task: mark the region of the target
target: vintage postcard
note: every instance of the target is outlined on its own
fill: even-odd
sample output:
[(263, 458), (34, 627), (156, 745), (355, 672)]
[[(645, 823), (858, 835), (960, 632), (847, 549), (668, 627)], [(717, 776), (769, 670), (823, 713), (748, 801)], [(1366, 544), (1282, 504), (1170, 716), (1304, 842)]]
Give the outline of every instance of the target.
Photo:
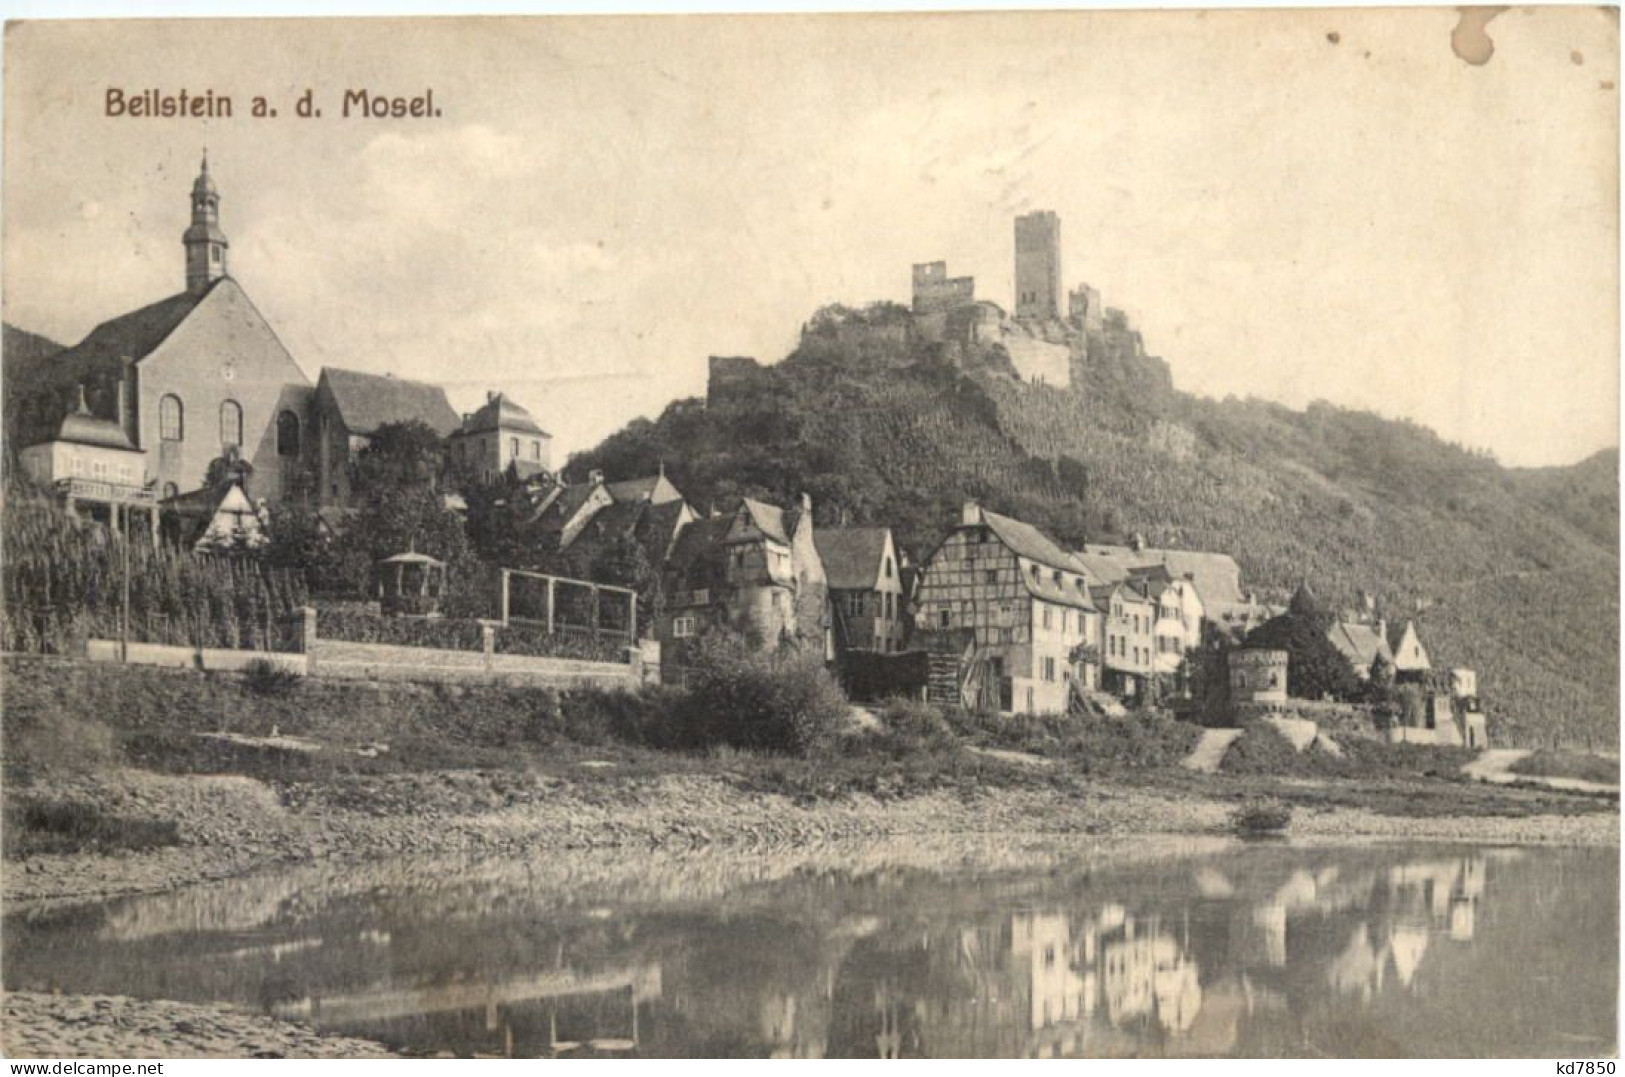
[(4, 1052), (9, 1058), (1540, 1058), (1611, 1074), (1619, 1038), (1619, 17), (1612, 7), (563, 17), (12, 20), (4, 42), (4, 480), (0, 590)]

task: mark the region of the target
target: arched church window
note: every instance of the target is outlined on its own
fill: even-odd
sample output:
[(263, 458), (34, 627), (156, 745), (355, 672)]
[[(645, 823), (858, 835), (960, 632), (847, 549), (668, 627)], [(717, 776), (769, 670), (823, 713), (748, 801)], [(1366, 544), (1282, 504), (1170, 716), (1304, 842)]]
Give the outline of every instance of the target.
[(160, 438), (165, 441), (182, 441), (184, 437), (184, 410), (181, 400), (172, 393), (161, 398), (160, 405)]
[(242, 443), (243, 420), (241, 407), (237, 402), (228, 399), (222, 402), (220, 410), (220, 438), (222, 447), (231, 446), (241, 447)]
[(290, 457), (299, 455), (301, 448), (300, 444), (301, 436), (300, 424), (297, 415), (288, 409), (279, 414), (277, 422), (277, 451), (280, 456)]

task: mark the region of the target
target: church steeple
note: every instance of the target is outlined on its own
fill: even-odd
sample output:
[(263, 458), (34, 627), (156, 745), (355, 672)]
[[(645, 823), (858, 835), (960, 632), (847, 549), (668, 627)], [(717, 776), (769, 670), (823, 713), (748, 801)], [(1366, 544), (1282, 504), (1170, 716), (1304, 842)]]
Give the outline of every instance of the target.
[(191, 195), (191, 224), (182, 237), (186, 255), (186, 287), (189, 292), (202, 292), (214, 281), (226, 275), (226, 252), (229, 244), (219, 225), (219, 194), (209, 173), (205, 150), (200, 172), (193, 185)]

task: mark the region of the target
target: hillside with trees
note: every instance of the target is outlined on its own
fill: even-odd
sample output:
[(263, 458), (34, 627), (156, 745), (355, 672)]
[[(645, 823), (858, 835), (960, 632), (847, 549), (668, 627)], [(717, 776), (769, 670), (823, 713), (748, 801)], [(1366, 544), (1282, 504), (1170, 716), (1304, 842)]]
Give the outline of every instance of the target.
[(709, 398), (674, 401), (656, 420), (636, 419), (595, 448), (572, 458), (566, 474), (576, 480), (595, 467), (614, 477), (651, 473), (660, 463), (700, 510), (742, 493), (787, 503), (803, 491), (812, 494), (819, 523), (889, 523), (916, 560), (952, 525), (965, 498), (1043, 526), (1064, 542), (1115, 541), (1140, 533), (1150, 545), (1228, 551), (1260, 598), (1281, 604), (1305, 578), (1332, 609), (1351, 608), (1364, 590), (1390, 620), (1415, 618), (1436, 664), (1477, 668), (1495, 739), (1503, 743), (1617, 744), (1618, 635), (1617, 453), (1609, 451), (1572, 468), (1517, 472), (1417, 425), (1317, 402), (1302, 412), (1260, 400), (1205, 399), (1171, 388), (1162, 361), (1115, 352), (1091, 357), (1073, 391), (1022, 383), (997, 345), (969, 355), (919, 339), (904, 308), (881, 304), (860, 310), (825, 308), (808, 323), (793, 353), (771, 367), (731, 362), (726, 380), (714, 378)]

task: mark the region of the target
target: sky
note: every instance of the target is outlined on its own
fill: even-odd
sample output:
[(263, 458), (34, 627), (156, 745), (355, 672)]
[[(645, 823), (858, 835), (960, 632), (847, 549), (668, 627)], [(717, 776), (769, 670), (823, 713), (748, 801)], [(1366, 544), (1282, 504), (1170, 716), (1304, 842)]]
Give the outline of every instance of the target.
[[(71, 344), (101, 321), (181, 290), (189, 187), (207, 145), (233, 272), (312, 380), (327, 365), (441, 382), (461, 411), (501, 388), (526, 405), (553, 435), (555, 460), (703, 388), (709, 354), (781, 359), (819, 305), (908, 299), (911, 263), (946, 258), (951, 274), (974, 274), (978, 295), (1012, 307), (1012, 217), (1036, 208), (1060, 214), (1065, 283), (1089, 282), (1130, 315), (1181, 388), (1211, 396), (1258, 396), (1300, 407), (1316, 399), (1412, 419), (1513, 465), (1569, 464), (1618, 441), (1618, 15), (1595, 8), (1517, 8), (1488, 23), (1494, 55), (1469, 64), (1451, 48), (1457, 13), (1446, 9), (496, 19), (12, 22), (4, 52), (4, 319)], [(107, 88), (230, 95), (232, 119), (107, 117)], [(432, 88), (438, 118), (340, 117), (346, 89), (407, 96)], [(293, 104), (308, 87), (324, 116), (300, 120)], [(279, 116), (251, 118), (253, 96), (265, 95)]]

